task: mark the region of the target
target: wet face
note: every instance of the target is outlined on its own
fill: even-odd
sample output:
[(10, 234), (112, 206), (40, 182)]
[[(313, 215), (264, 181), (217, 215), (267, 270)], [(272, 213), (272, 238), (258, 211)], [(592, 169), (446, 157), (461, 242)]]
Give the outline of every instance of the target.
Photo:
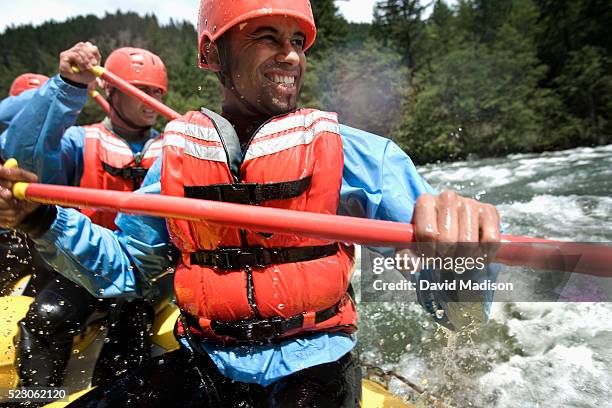
[[(131, 97), (116, 89), (112, 93), (112, 98), (111, 98), (114, 109), (118, 110), (122, 116), (128, 119), (134, 124), (140, 127), (151, 127), (157, 122), (158, 113), (150, 108), (146, 105), (135, 98)], [(138, 88), (154, 98), (160, 101), (163, 94), (160, 89), (152, 87), (138, 86)]]
[(223, 62), (229, 65), (229, 69), (224, 69), (225, 74), (230, 73), (236, 92), (227, 92), (223, 107), (239, 111), (250, 110), (238, 101), (242, 96), (251, 107), (258, 111), (253, 113), (274, 116), (294, 110), (297, 105), (297, 98), (301, 88), (306, 67), (306, 60), (304, 52), (305, 36), (300, 28), (298, 21), (289, 17), (283, 19), (276, 16), (253, 19), (233, 28), (224, 37), (224, 45), (227, 58), (222, 58)]

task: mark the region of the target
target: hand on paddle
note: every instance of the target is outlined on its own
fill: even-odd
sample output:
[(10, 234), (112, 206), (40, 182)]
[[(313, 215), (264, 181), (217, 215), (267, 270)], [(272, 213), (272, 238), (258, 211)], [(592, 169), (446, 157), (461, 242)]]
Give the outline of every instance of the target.
[[(438, 195), (424, 194), (417, 199), (412, 222), (414, 224), (416, 241), (422, 243), (428, 255), (449, 256), (473, 256), (483, 250), (491, 260), (500, 242), (500, 217), (495, 207), (472, 199), (460, 196), (454, 192), (446, 191)], [(438, 245), (441, 244), (454, 244), (456, 243), (470, 243), (470, 245)]]
[(35, 182), (39, 179), (35, 174), (25, 170), (17, 168), (11, 168), (0, 165), (0, 227), (9, 228), (16, 228), (26, 216), (35, 210), (40, 204), (35, 203), (22, 200), (18, 200), (13, 197), (12, 189), (14, 182)]
[[(94, 66), (99, 65), (101, 58), (101, 54), (96, 46), (89, 42), (79, 42), (69, 49), (60, 53), (59, 66), (59, 72), (62, 77), (78, 83), (87, 85), (96, 80), (95, 75), (88, 70)], [(80, 72), (76, 73), (72, 71), (73, 66), (79, 67)]]

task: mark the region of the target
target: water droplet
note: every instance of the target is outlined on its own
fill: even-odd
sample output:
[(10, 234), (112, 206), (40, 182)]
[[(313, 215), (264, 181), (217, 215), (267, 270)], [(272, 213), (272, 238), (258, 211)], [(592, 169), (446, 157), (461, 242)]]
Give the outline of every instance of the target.
[(278, 309), (282, 310), (285, 306), (286, 305), (282, 303), (277, 306), (278, 308)]

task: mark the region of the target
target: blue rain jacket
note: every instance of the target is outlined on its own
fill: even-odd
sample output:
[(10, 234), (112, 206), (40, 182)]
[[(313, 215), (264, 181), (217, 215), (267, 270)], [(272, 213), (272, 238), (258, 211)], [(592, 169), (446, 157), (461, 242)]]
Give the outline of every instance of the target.
[(16, 96), (10, 96), (0, 101), (0, 124), (6, 125), (8, 126), (12, 120), (26, 105), (30, 100), (35, 93), (35, 89), (29, 89)]

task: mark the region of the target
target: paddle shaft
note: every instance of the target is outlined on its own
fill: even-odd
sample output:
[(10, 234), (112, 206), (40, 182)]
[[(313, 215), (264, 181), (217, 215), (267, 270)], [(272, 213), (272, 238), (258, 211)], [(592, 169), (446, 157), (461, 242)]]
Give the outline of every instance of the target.
[[(122, 79), (113, 73), (100, 66), (96, 66), (90, 69), (93, 74), (109, 83), (123, 92), (135, 98), (144, 103), (149, 107), (168, 119), (173, 120), (181, 116), (180, 114), (133, 85)], [(78, 67), (74, 66), (72, 68), (73, 72), (79, 72)]]
[(92, 90), (89, 94), (92, 99), (103, 109), (106, 114), (110, 114), (110, 106), (108, 102), (97, 90)]
[[(326, 240), (385, 247), (402, 248), (415, 241), (414, 230), (411, 224), (334, 215), (298, 211), (153, 194), (144, 196), (134, 193), (32, 183), (16, 183), (13, 190), (16, 197), (39, 203), (76, 207), (87, 207), (133, 214), (209, 222), (225, 226), (270, 233), (296, 234)], [(502, 242), (515, 245), (500, 245), (495, 262), (511, 265), (522, 265), (538, 269), (557, 269), (599, 276), (611, 276), (612, 248), (606, 246), (557, 241), (508, 235), (502, 235)], [(569, 257), (571, 262), (565, 262)]]

